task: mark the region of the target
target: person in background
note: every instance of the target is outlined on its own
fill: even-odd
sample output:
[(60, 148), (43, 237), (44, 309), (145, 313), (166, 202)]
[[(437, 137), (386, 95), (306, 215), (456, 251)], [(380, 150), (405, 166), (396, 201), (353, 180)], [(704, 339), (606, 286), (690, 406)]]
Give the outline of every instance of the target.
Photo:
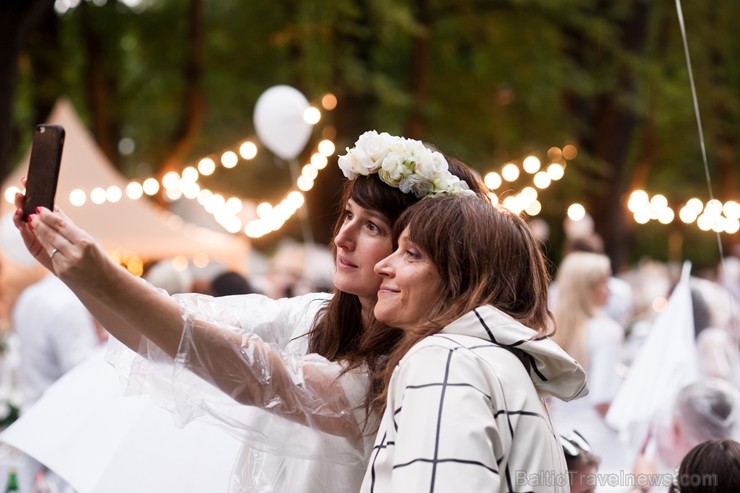
[(717, 279), (720, 284), (731, 293), (735, 301), (740, 302), (740, 256), (736, 255), (729, 255), (723, 258), (720, 263)]
[(557, 429), (566, 430), (578, 428), (581, 434), (587, 438), (593, 449), (602, 459), (602, 467), (609, 472), (618, 471), (630, 465), (631, 461), (624, 447), (620, 447), (617, 433), (608, 426), (604, 418), (621, 382), (621, 377), (618, 371), (621, 360), (621, 347), (625, 332), (618, 323), (599, 310), (607, 301), (609, 295), (608, 280), (611, 275), (610, 261), (605, 255), (586, 252), (574, 252), (565, 256), (558, 269), (555, 281), (558, 287), (556, 296), (552, 303), (554, 316), (558, 331), (554, 339), (584, 367), (588, 377), (589, 395), (584, 399), (566, 403), (552, 401), (553, 420)]
[(155, 287), (165, 290), (169, 295), (192, 292), (194, 285), (194, 278), (191, 272), (186, 269), (177, 269), (171, 259), (165, 259), (157, 262), (147, 268), (142, 277)]
[[(629, 328), (635, 315), (634, 291), (628, 282), (612, 274), (608, 279), (607, 284), (609, 291), (606, 303), (597, 309), (613, 319), (625, 329)], [(603, 239), (596, 233), (589, 234), (591, 235), (572, 238), (566, 243), (564, 251), (566, 256), (570, 253), (577, 252), (583, 252), (605, 254)], [(553, 283), (550, 288), (551, 302), (555, 300), (557, 284)]]
[(547, 337), (553, 326), (547, 304), (548, 275), (539, 245), (523, 219), (476, 196), (430, 197), (409, 208), (394, 225), (395, 252), (374, 267), (382, 279), (374, 312), (378, 320), (401, 331), (400, 341), (379, 373), (383, 391), (377, 398), (386, 406), (361, 490), (366, 493), (440, 491), (449, 492), (569, 491), (569, 486), (541, 479), (543, 471), (561, 479), (568, 473), (562, 452), (539, 392), (568, 400), (585, 394), (585, 376), (578, 363)]
[(691, 282), (692, 305), (694, 316), (696, 343), (702, 375), (711, 378), (722, 378), (740, 390), (740, 304), (726, 287), (711, 280), (692, 277)]
[[(683, 457), (694, 447), (708, 440), (738, 440), (740, 436), (740, 392), (727, 382), (720, 379), (706, 379), (685, 386), (679, 391), (671, 408), (666, 410), (671, 413), (667, 416), (657, 416), (654, 430), (655, 454), (643, 450), (636, 460), (632, 470), (635, 475), (673, 472), (679, 465)], [(658, 489), (653, 488), (648, 491), (657, 493)]]
[(21, 362), (20, 368), (24, 398), (21, 413), (26, 412), (41, 396), (48, 387), (68, 371), (88, 357), (104, 340), (104, 336), (95, 320), (84, 306), (70, 290), (56, 276), (48, 275), (26, 288), (20, 295), (12, 310), (11, 319), (12, 327), (19, 339)]
[(560, 435), (560, 442), (563, 448), (568, 471), (571, 493), (594, 493), (598, 482), (595, 477), (597, 473), (600, 461), (600, 458), (592, 452), (589, 443), (577, 430), (573, 430), (568, 433)]
[(211, 280), (209, 290), (212, 295), (216, 297), (248, 294), (256, 292), (246, 277), (234, 271), (227, 271), (219, 274)]
[(670, 489), (668, 493), (737, 493), (740, 489), (740, 442), (728, 439), (714, 440), (702, 442), (691, 449), (682, 460)]
[(740, 392), (727, 382), (719, 379), (707, 379), (685, 386), (677, 395), (668, 426), (658, 427), (656, 436), (658, 457), (670, 469), (677, 467), (681, 459), (691, 448), (704, 441), (712, 439), (738, 439), (740, 431)]
[[(97, 242), (62, 213), (41, 208), (27, 225), (17, 213), (14, 221), (34, 257), (63, 280), (96, 315), (109, 332), (134, 351), (155, 361), (153, 366), (137, 358), (121, 370), (143, 390), (164, 386), (172, 397), (181, 423), (198, 416), (218, 422), (245, 443), (234, 471), (232, 485), (237, 491), (304, 492), (356, 492), (362, 480), (379, 412), (374, 403), (377, 386), (370, 380), (371, 371), (383, 366), (388, 353), (397, 341), (393, 331), (372, 316), (380, 280), (372, 267), (392, 251), (391, 229), (398, 216), (409, 206), (431, 194), (460, 193), (470, 189), (485, 197), (487, 190), (476, 173), (464, 164), (431, 150), (421, 142), (372, 131), (364, 133), (338, 162), (346, 178), (332, 245), (336, 263), (333, 293), (318, 293), (276, 300), (255, 294), (217, 298), (193, 294), (170, 297), (115, 265)], [(393, 162), (403, 165), (398, 175), (382, 174), (383, 164)], [(120, 362), (115, 352), (111, 357), (115, 365)], [(15, 205), (21, 206), (22, 196), (18, 194)]]
[[(46, 275), (40, 280), (23, 290), (12, 309), (11, 316), (12, 327), (18, 338), (20, 357), (20, 376), (23, 399), (21, 414), (25, 414), (52, 384), (74, 367), (86, 359), (105, 339), (104, 332), (84, 306), (67, 286), (53, 275)], [(65, 484), (63, 480), (44, 468), (42, 464), (30, 457), (25, 456), (26, 465), (19, 478), (24, 488), (28, 488), (39, 474), (44, 474), (61, 489)]]

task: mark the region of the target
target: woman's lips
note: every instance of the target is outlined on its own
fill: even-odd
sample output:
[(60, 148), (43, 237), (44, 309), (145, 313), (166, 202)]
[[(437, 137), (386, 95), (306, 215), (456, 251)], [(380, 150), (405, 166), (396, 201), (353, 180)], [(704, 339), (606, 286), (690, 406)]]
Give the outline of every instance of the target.
[(346, 258), (342, 256), (339, 256), (337, 260), (338, 267), (343, 268), (355, 268), (358, 266), (351, 262)]
[(397, 289), (387, 286), (385, 286), (381, 284), (381, 285), (378, 290), (378, 294), (385, 293), (397, 293), (398, 291)]

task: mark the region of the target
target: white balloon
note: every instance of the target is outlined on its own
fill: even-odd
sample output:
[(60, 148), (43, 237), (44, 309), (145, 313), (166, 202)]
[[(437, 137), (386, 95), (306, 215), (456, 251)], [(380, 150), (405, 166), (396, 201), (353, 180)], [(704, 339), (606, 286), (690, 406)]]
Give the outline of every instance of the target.
[(11, 213), (6, 213), (0, 220), (0, 246), (8, 259), (19, 266), (26, 267), (32, 266), (37, 262), (34, 258), (28, 251), (24, 243), (20, 233), (13, 223)]
[(254, 111), (254, 123), (258, 138), (272, 152), (283, 159), (288, 160), (296, 158), (305, 147), (311, 135), (312, 126), (304, 120), (304, 112), (309, 107), (309, 103), (303, 94), (293, 87), (285, 85), (277, 85), (266, 90), (257, 100)]

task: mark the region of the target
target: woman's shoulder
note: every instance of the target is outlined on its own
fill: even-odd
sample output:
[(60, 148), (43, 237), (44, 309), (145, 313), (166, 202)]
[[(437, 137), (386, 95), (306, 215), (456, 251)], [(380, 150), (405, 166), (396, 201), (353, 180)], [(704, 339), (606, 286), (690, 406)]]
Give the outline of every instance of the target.
[(505, 359), (509, 357), (516, 358), (512, 353), (500, 346), (473, 336), (461, 334), (437, 333), (426, 337), (414, 345), (400, 361), (399, 365), (418, 364), (426, 364), (432, 360), (437, 361), (446, 359), (453, 353), (456, 360), (465, 359), (471, 361), (488, 360), (492, 358), (492, 352)]
[[(514, 354), (504, 348), (474, 337), (456, 334), (436, 334), (427, 337), (412, 347), (401, 360), (395, 370), (391, 386), (397, 390), (413, 386), (437, 385), (441, 382), (466, 385), (490, 395), (497, 389), (507, 388), (511, 392), (511, 384), (519, 385), (526, 382), (531, 382), (524, 367)], [(528, 388), (521, 386), (521, 392), (529, 392)], [(530, 393), (536, 393), (533, 386)]]
[(482, 344), (487, 344), (487, 341), (483, 341), (479, 338), (471, 335), (459, 334), (452, 334), (443, 332), (439, 332), (426, 337), (421, 340), (412, 347), (409, 353), (414, 350), (421, 350), (425, 348), (429, 348), (436, 347), (446, 349), (450, 349), (465, 348)]
[(277, 302), (291, 308), (299, 310), (305, 309), (312, 310), (317, 310), (322, 307), (331, 299), (332, 295), (331, 293), (321, 292), (313, 292), (288, 298), (277, 299)]
[(214, 299), (215, 303), (221, 306), (233, 307), (242, 310), (263, 310), (268, 313), (290, 312), (301, 313), (308, 311), (318, 311), (332, 296), (330, 293), (318, 292), (316, 293), (310, 293), (292, 297), (278, 298), (273, 298), (260, 294), (250, 294), (226, 296)]

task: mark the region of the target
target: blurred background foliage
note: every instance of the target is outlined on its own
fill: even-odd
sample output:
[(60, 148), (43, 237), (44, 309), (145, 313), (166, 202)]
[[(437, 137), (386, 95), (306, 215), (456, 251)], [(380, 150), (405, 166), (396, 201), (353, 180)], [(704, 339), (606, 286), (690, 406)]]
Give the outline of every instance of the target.
[[(288, 84), (300, 89), (316, 106), (324, 93), (335, 93), (340, 104), (315, 129), (314, 142), (330, 131), (340, 153), (368, 128), (423, 139), (485, 172), (532, 153), (544, 160), (548, 148), (574, 142), (579, 156), (569, 164), (566, 178), (542, 194), (542, 217), (551, 227), (547, 251), (556, 263), (562, 253), (562, 223), (567, 206), (575, 201), (585, 204), (617, 270), (645, 256), (665, 260), (691, 259), (700, 266), (713, 266), (718, 260), (717, 237), (692, 225), (635, 224), (625, 207), (627, 196), (635, 187), (666, 195), (675, 209), (692, 196), (709, 199), (676, 5), (673, 1), (633, 0), (253, 0), (167, 0), (87, 1), (9, 0), (0, 5), (0, 46), (0, 173), (5, 177), (27, 149), (32, 126), (44, 120), (58, 96), (68, 96), (109, 158), (130, 179), (182, 168), (255, 134), (251, 115), (258, 96), (271, 85)], [(739, 199), (737, 154), (740, 119), (740, 43), (738, 34), (739, 2), (685, 2), (683, 10), (706, 139), (714, 195), (720, 200)], [(275, 200), (292, 183), (287, 166), (264, 149), (250, 165), (212, 176), (206, 184), (213, 189), (259, 200)], [(307, 197), (314, 238), (328, 242), (342, 176), (331, 164)], [(738, 233), (721, 237), (726, 251), (738, 246)], [(120, 153), (120, 140), (129, 138), (135, 145), (131, 153)], [(267, 249), (275, 237), (256, 242)], [(300, 235), (294, 224), (287, 233)]]

